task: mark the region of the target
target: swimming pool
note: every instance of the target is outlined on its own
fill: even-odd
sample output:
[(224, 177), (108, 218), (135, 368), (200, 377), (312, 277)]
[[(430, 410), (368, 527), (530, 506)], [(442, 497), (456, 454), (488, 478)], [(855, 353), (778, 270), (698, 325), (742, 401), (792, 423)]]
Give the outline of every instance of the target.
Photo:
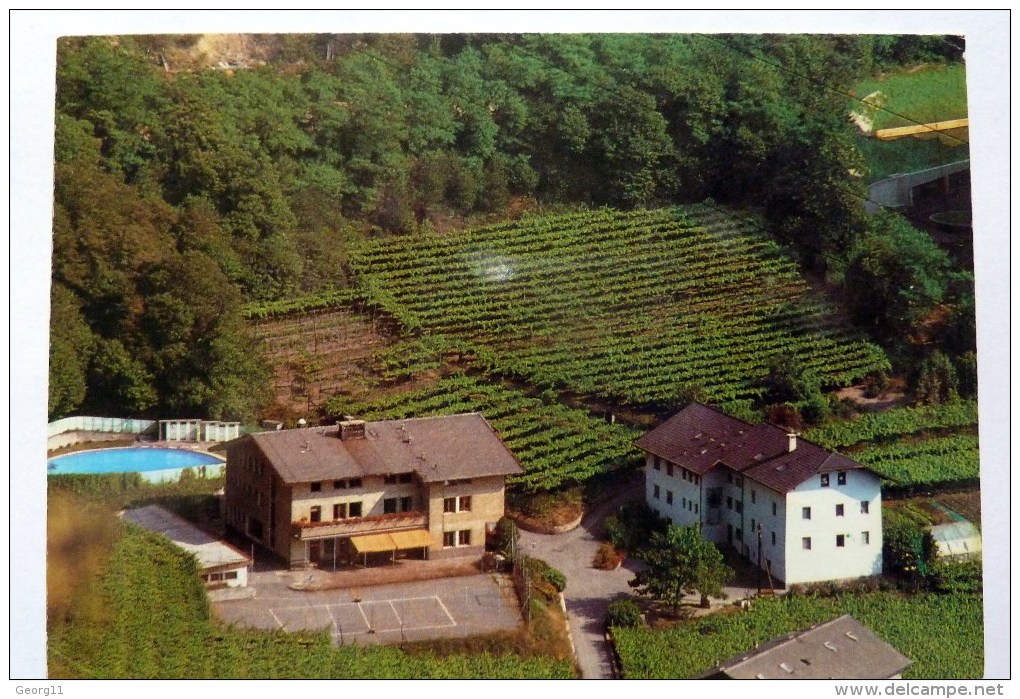
[(221, 475), (224, 462), (221, 458), (207, 453), (183, 449), (171, 449), (151, 447), (132, 447), (81, 451), (48, 460), (48, 475), (139, 472), (146, 481), (157, 482), (178, 479), (185, 468), (191, 468), (197, 476), (210, 477)]

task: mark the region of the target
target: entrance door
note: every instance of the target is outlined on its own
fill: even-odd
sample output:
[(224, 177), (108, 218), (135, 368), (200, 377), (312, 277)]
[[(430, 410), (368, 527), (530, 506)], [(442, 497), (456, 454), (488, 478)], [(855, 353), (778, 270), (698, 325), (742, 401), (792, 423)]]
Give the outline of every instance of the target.
[(312, 563), (319, 563), (322, 557), (322, 542), (318, 541), (311, 541), (309, 544), (309, 561)]

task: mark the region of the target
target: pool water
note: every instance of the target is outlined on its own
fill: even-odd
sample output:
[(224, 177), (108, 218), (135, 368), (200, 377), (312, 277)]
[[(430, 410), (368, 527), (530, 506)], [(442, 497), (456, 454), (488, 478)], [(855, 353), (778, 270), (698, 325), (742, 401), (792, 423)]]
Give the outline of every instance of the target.
[(147, 481), (177, 480), (184, 468), (193, 468), (197, 475), (212, 476), (221, 475), (223, 460), (210, 454), (184, 449), (170, 449), (150, 447), (89, 450), (78, 452), (48, 460), (48, 475), (140, 472)]

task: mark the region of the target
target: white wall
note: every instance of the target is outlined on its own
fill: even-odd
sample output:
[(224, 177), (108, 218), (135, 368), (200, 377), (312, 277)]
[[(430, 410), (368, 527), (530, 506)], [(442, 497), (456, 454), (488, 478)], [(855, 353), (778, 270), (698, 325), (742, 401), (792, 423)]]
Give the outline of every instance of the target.
[[(682, 467), (673, 463), (673, 475), (669, 476), (669, 463), (664, 459), (660, 459), (660, 470), (654, 468), (654, 457), (646, 454), (645, 476), (646, 501), (653, 510), (658, 511), (660, 517), (669, 518), (673, 524), (680, 526), (691, 526), (699, 523), (703, 505), (701, 501), (701, 485), (697, 485), (689, 478), (684, 480)], [(655, 486), (659, 486), (659, 497), (655, 498)], [(668, 503), (670, 493), (672, 493), (672, 504)]]
[[(837, 472), (829, 474), (829, 487), (823, 487), (817, 474), (787, 494), (787, 516), (785, 580), (787, 584), (835, 580), (881, 574), (882, 565), (882, 534), (880, 484), (877, 476), (861, 470), (849, 470), (845, 485), (839, 485)], [(811, 507), (811, 519), (803, 519), (803, 507)], [(804, 537), (811, 537), (811, 550), (803, 549)], [(837, 516), (835, 507), (843, 504), (844, 516)], [(861, 502), (868, 502), (868, 514), (861, 513)], [(844, 534), (844, 547), (837, 547), (837, 537)], [(863, 531), (868, 533), (868, 542), (864, 541)]]
[[(752, 480), (745, 480), (744, 489), (744, 515), (747, 526), (745, 540), (749, 547), (749, 560), (756, 566), (758, 562), (757, 535), (754, 530), (760, 523), (762, 538), (762, 553), (761, 558), (763, 571), (770, 562), (772, 578), (785, 579), (786, 510), (785, 495), (772, 490)], [(776, 537), (773, 545), (773, 533)], [(775, 514), (772, 513), (775, 504)]]

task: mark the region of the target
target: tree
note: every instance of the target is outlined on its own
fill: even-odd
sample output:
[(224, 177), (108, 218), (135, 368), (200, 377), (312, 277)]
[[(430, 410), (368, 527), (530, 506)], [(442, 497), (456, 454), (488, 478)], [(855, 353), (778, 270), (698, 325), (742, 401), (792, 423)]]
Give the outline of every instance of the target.
[(857, 320), (872, 327), (880, 337), (903, 340), (918, 332), (937, 306), (945, 297), (950, 279), (951, 262), (947, 253), (936, 245), (927, 234), (914, 228), (900, 215), (884, 213), (872, 217), (869, 229), (853, 254), (845, 279), (848, 295)]
[(956, 370), (948, 356), (937, 350), (929, 355), (921, 365), (915, 387), (915, 397), (918, 402), (924, 404), (930, 404), (951, 402), (959, 397), (959, 382)]
[(648, 567), (638, 573), (629, 584), (639, 592), (671, 606), (674, 610), (678, 609), (685, 595), (700, 592), (702, 607), (707, 607), (709, 596), (719, 597), (723, 595), (723, 586), (732, 579), (734, 572), (724, 561), (722, 554), (712, 542), (702, 539), (697, 527), (681, 527), (672, 525), (663, 533), (653, 533), (648, 548), (640, 554)]

